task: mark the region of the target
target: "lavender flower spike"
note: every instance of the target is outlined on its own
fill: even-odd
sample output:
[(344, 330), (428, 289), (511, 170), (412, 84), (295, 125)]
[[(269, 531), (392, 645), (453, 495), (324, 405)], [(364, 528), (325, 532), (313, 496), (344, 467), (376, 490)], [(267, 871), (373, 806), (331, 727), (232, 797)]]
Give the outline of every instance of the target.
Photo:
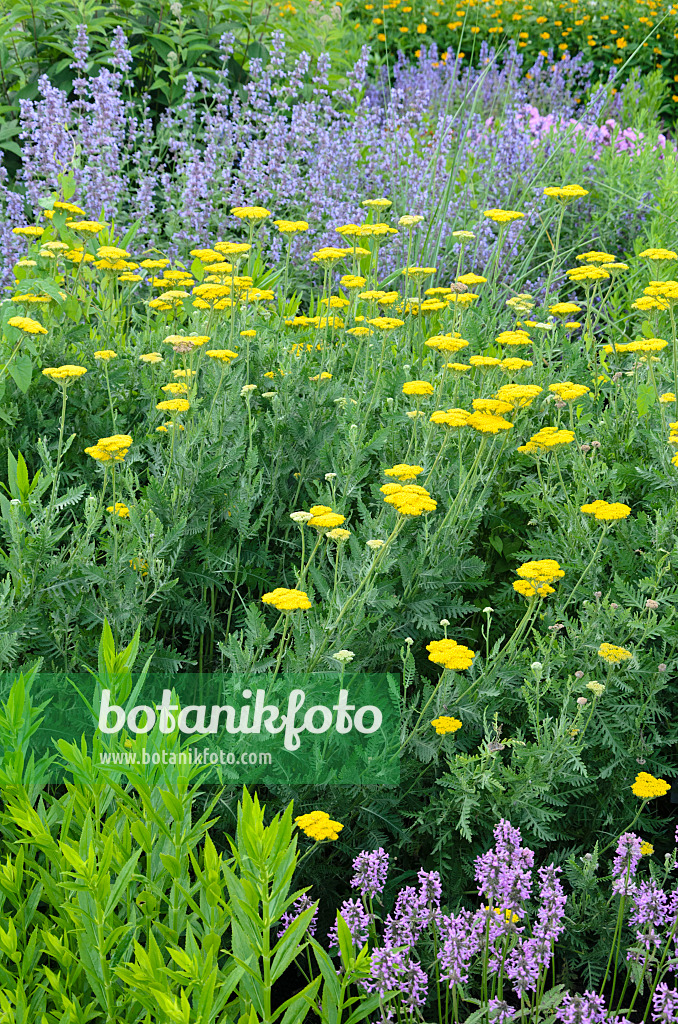
[(354, 861), (353, 866), (355, 874), (351, 882), (352, 888), (359, 888), (363, 897), (371, 898), (382, 893), (386, 882), (389, 863), (389, 856), (382, 847), (372, 852), (362, 851)]

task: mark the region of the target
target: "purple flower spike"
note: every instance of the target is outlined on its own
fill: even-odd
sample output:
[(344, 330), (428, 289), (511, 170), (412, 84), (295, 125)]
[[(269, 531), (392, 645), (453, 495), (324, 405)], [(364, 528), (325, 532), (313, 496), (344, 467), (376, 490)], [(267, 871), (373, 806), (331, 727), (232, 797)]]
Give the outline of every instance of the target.
[(652, 1018), (653, 1024), (674, 1024), (678, 1018), (678, 992), (674, 989), (670, 989), (666, 983), (661, 983), (657, 987), (653, 995), (653, 1007)]
[(625, 833), (619, 839), (612, 871), (613, 879), (612, 890), (622, 895), (627, 895), (634, 891), (636, 886), (633, 880), (641, 857), (641, 839), (633, 833)]
[(604, 1001), (602, 997), (593, 992), (585, 991), (583, 995), (572, 996), (568, 994), (564, 997), (563, 1003), (556, 1015), (556, 1020), (564, 1024), (603, 1024), (606, 1017), (606, 1011)]
[[(366, 943), (369, 933), (370, 918), (359, 900), (349, 900), (342, 903), (340, 910), (341, 915), (349, 928), (354, 946), (360, 949)], [(338, 926), (336, 920), (328, 933), (328, 941), (330, 945), (338, 948)]]
[[(287, 911), (282, 915), (278, 932), (278, 938), (282, 937), (287, 928), (300, 916), (302, 912), (308, 909), (313, 905), (313, 901), (309, 898), (307, 894), (302, 894), (292, 905), (291, 911)], [(317, 923), (318, 910), (317, 908), (308, 926), (308, 932), (311, 936), (315, 935)]]
[(386, 882), (389, 863), (389, 856), (382, 847), (372, 852), (362, 851), (354, 861), (353, 866), (355, 874), (351, 882), (352, 888), (359, 888), (363, 897), (371, 898), (382, 893)]

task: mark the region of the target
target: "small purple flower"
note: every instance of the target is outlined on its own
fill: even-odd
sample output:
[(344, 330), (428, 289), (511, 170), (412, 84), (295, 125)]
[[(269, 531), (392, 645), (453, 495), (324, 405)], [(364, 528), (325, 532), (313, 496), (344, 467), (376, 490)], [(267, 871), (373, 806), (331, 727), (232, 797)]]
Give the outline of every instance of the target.
[(657, 987), (653, 995), (653, 1007), (652, 1018), (653, 1024), (674, 1024), (678, 1018), (678, 992), (674, 989), (670, 989), (666, 983), (661, 983)]
[(389, 863), (389, 856), (382, 847), (375, 851), (362, 851), (354, 861), (353, 866), (355, 874), (351, 882), (352, 888), (360, 888), (362, 897), (371, 898), (382, 893), (386, 882)]
[[(629, 924), (636, 928), (636, 940), (650, 955), (662, 946), (665, 939), (664, 931), (669, 926), (669, 901), (666, 893), (653, 879), (649, 881), (641, 881), (631, 894), (631, 909), (629, 917)], [(627, 955), (627, 960), (640, 958), (630, 950)]]
[(556, 1013), (556, 1020), (562, 1024), (604, 1024), (606, 1013), (604, 999), (595, 993), (586, 990), (583, 995), (574, 995), (566, 994), (562, 1005)]
[(86, 73), (90, 47), (86, 24), (79, 24), (77, 28), (76, 36), (73, 45), (73, 51), (74, 61), (69, 65), (72, 69)]
[(441, 980), (447, 982), (450, 988), (456, 984), (462, 984), (468, 981), (471, 960), (480, 950), (485, 930), (485, 919), (482, 913), (471, 914), (469, 910), (463, 908), (455, 915), (443, 916), (439, 925), (440, 941), (441, 945), (438, 954), (441, 972)]
[[(353, 945), (359, 949), (366, 943), (369, 935), (370, 917), (359, 900), (349, 900), (343, 902), (340, 909), (341, 916), (347, 925), (351, 934)], [(338, 947), (338, 924), (335, 920), (327, 935), (330, 946)]]
[[(278, 938), (281, 938), (286, 930), (302, 913), (313, 905), (313, 901), (309, 898), (307, 894), (302, 894), (292, 905), (291, 911), (287, 911), (282, 915), (278, 932)], [(315, 911), (308, 926), (308, 933), (313, 937), (316, 932), (318, 911), (317, 906)]]
[(370, 979), (362, 984), (369, 993), (376, 992), (382, 998), (390, 991), (397, 990), (401, 995), (401, 1006), (407, 1015), (412, 1015), (425, 1005), (428, 980), (420, 964), (405, 952), (387, 946), (374, 950), (371, 957)]
[(496, 999), (490, 999), (488, 1005), (490, 1012), (490, 1021), (494, 1024), (508, 1024), (515, 1019), (515, 1016), (518, 1011), (504, 1000)]
[(478, 884), (478, 893), (487, 897), (493, 905), (523, 916), (522, 904), (529, 898), (531, 890), (531, 871), (534, 861), (534, 852), (523, 846), (520, 831), (512, 827), (508, 820), (502, 819), (494, 829), (495, 841), (495, 848), (476, 858), (475, 877)]
[(628, 895), (635, 890), (636, 886), (633, 880), (641, 857), (641, 839), (633, 833), (625, 833), (619, 839), (612, 870), (613, 880), (612, 887), (614, 892), (624, 895)]
[(117, 26), (114, 31), (112, 44), (113, 56), (112, 60), (113, 66), (123, 73), (127, 72), (131, 66), (133, 58), (127, 44), (127, 38), (121, 26)]

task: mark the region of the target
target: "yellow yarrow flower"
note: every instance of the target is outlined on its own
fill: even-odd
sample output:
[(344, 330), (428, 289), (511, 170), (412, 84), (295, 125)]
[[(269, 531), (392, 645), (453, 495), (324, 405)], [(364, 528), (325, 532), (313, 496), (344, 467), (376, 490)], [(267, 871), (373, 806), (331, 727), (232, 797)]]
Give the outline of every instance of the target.
[(469, 416), (465, 424), (482, 433), (496, 434), (501, 430), (508, 430), (513, 428), (513, 424), (499, 416), (479, 412), (475, 412)]
[(454, 717), (446, 716), (441, 716), (431, 721), (431, 725), (435, 728), (436, 733), (439, 735), (444, 735), (458, 731), (462, 726), (462, 722)]
[(180, 412), (186, 412), (190, 407), (189, 400), (176, 398), (177, 399), (164, 400), (156, 404), (156, 409), (163, 411)]
[(517, 568), (516, 572), (521, 578), (542, 583), (552, 583), (565, 576), (565, 572), (561, 568), (558, 562), (553, 559), (542, 559), (529, 561), (522, 564)]
[(88, 370), (84, 367), (66, 364), (59, 367), (49, 367), (42, 370), (42, 374), (57, 382), (64, 384), (68, 383), (73, 380), (84, 375)]
[(605, 642), (599, 646), (598, 655), (610, 664), (618, 664), (625, 660), (632, 659), (633, 653), (624, 648)]
[(402, 388), (403, 394), (407, 395), (422, 396), (428, 396), (432, 394), (434, 390), (434, 388), (432, 384), (428, 382), (419, 380), (413, 380), (405, 383)]
[(390, 468), (384, 470), (384, 474), (390, 477), (394, 477), (401, 482), (413, 480), (423, 472), (423, 467), (415, 465), (401, 464), (397, 464)]
[(453, 408), (446, 410), (440, 410), (433, 413), (430, 418), (430, 422), (455, 428), (459, 428), (468, 425), (468, 421), (472, 414), (466, 410), (459, 408)]
[(590, 251), (576, 257), (577, 260), (593, 264), (610, 264), (616, 262), (616, 256), (609, 253), (598, 251)]
[(430, 493), (423, 487), (413, 484), (400, 485), (395, 483), (385, 485), (379, 489), (385, 494), (384, 501), (393, 505), (401, 515), (418, 516), (425, 512), (434, 511), (437, 507), (437, 502), (430, 497)]
[(231, 208), (230, 213), (240, 219), (244, 219), (252, 221), (262, 220), (269, 216), (270, 216), (270, 211), (262, 207), (255, 207), (237, 207)]
[(344, 826), (340, 823), (333, 821), (326, 812), (320, 811), (315, 811), (308, 814), (299, 816), (295, 819), (295, 823), (305, 835), (317, 841), (321, 841), (325, 839), (336, 840), (340, 832)]
[(451, 639), (445, 639), (437, 641), (432, 641), (425, 647), (429, 654), (429, 660), (448, 669), (456, 671), (464, 671), (470, 667), (475, 657), (475, 652)]
[(581, 198), (589, 194), (589, 192), (580, 186), (575, 184), (559, 187), (544, 187), (543, 192), (544, 196), (558, 199), (566, 202), (572, 199)]
[(611, 503), (599, 499), (595, 501), (581, 506), (580, 509), (584, 513), (593, 515), (598, 521), (612, 521), (625, 518), (631, 513), (631, 508), (625, 504), (617, 502)]
[(261, 599), (263, 603), (269, 604), (280, 611), (287, 612), (297, 610), (306, 610), (312, 607), (311, 603), (306, 592), (296, 589), (280, 588), (280, 587), (263, 595)]
[(650, 799), (664, 796), (671, 789), (671, 785), (665, 780), (657, 778), (646, 772), (640, 772), (636, 777), (635, 781), (631, 788), (634, 795), (642, 799)]
[(35, 335), (48, 333), (45, 327), (37, 321), (28, 317), (14, 316), (7, 321), (9, 325), (17, 328), (25, 333)]
[(114, 506), (108, 506), (107, 511), (115, 514), (119, 517), (129, 519), (129, 509), (127, 505), (120, 502), (116, 502)]
[(526, 217), (524, 213), (493, 208), (484, 212), (484, 216), (499, 224), (509, 223), (515, 220)]
[(575, 400), (590, 392), (590, 388), (586, 386), (569, 382), (549, 384), (549, 390), (556, 394), (561, 400), (566, 402)]
[(652, 260), (671, 260), (678, 259), (678, 254), (673, 251), (661, 248), (650, 248), (639, 253), (640, 257), (648, 258)]

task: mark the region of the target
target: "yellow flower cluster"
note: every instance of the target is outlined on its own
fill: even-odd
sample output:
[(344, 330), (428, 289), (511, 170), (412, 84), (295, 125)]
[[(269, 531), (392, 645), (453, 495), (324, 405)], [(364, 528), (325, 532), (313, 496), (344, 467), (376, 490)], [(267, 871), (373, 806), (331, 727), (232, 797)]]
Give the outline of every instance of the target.
[(309, 230), (309, 224), (305, 221), (276, 220), (272, 222), (281, 234), (289, 234), (289, 235)]
[(610, 521), (619, 520), (627, 517), (631, 513), (631, 508), (625, 504), (617, 502), (611, 503), (599, 499), (593, 502), (580, 506), (582, 512), (593, 515), (598, 521)]
[(437, 502), (430, 497), (430, 493), (424, 487), (412, 484), (399, 485), (394, 483), (384, 485), (380, 489), (385, 496), (383, 501), (393, 505), (401, 515), (418, 516), (425, 512), (434, 511), (437, 507)]
[(548, 426), (543, 428), (531, 437), (529, 441), (516, 450), (529, 454), (540, 453), (548, 449), (563, 445), (569, 444), (574, 441), (575, 435), (573, 431)]
[(579, 254), (576, 258), (578, 260), (590, 264), (613, 264), (616, 260), (616, 256), (612, 254), (600, 251), (590, 251), (583, 254)]
[(649, 248), (638, 254), (642, 257), (657, 261), (660, 260), (671, 260), (678, 259), (678, 254), (674, 251), (661, 248)]
[(459, 408), (452, 408), (445, 411), (441, 410), (435, 412), (430, 416), (430, 421), (436, 424), (443, 425), (455, 428), (459, 428), (468, 425), (468, 421), (472, 414), (466, 410)]
[(384, 474), (390, 477), (394, 477), (402, 483), (413, 480), (423, 472), (423, 467), (415, 465), (401, 464), (397, 464), (389, 469), (384, 470)]
[(164, 400), (156, 404), (156, 409), (163, 411), (174, 412), (186, 412), (190, 407), (190, 403), (187, 399), (176, 398), (172, 399)]
[(262, 220), (269, 216), (270, 216), (270, 211), (262, 207), (255, 207), (232, 207), (230, 213), (240, 219), (250, 220), (251, 221)]
[(306, 836), (317, 841), (330, 840), (338, 840), (339, 832), (344, 828), (343, 824), (333, 821), (327, 813), (322, 811), (315, 811), (308, 814), (299, 816), (294, 820), (297, 825)]
[(446, 352), (456, 352), (468, 346), (468, 341), (461, 338), (450, 335), (436, 335), (426, 340), (425, 344), (427, 347)]
[(501, 430), (508, 430), (513, 428), (513, 424), (499, 416), (481, 412), (474, 412), (467, 417), (466, 424), (481, 433), (488, 434), (497, 434)]
[(495, 397), (503, 401), (511, 402), (512, 405), (519, 408), (526, 408), (530, 406), (534, 400), (544, 390), (538, 385), (504, 384), (496, 392)]
[(306, 592), (300, 590), (284, 588), (276, 588), (274, 591), (264, 594), (261, 599), (263, 603), (269, 604), (279, 611), (286, 612), (297, 610), (307, 610), (312, 607), (311, 603)]
[(497, 344), (501, 345), (518, 346), (532, 344), (532, 340), (527, 332), (523, 330), (503, 331), (495, 339)]
[(25, 333), (35, 335), (48, 333), (45, 327), (37, 321), (31, 318), (18, 316), (13, 316), (7, 321), (10, 326), (17, 328)]
[(598, 655), (610, 664), (618, 664), (625, 660), (632, 659), (633, 653), (624, 648), (605, 642), (599, 646)]
[(454, 717), (445, 716), (441, 716), (431, 721), (431, 725), (435, 728), (435, 730), (438, 735), (444, 735), (455, 732), (462, 727), (462, 722)]
[(475, 656), (475, 652), (451, 639), (444, 639), (436, 641), (432, 641), (425, 647), (429, 654), (429, 660), (450, 670), (461, 671), (468, 669), (471, 665)]
[(513, 583), (514, 590), (525, 597), (532, 598), (538, 595), (544, 597), (555, 591), (550, 585), (565, 575), (558, 562), (552, 559), (543, 559), (525, 562), (516, 570), (517, 574), (521, 579)]
[(512, 404), (498, 399), (474, 399), (472, 402), (473, 409), (478, 412), (500, 416), (511, 411), (513, 407)]
[(544, 196), (566, 201), (577, 198), (582, 198), (590, 193), (580, 186), (575, 184), (559, 187), (544, 187), (543, 192)]
[(95, 446), (91, 446), (84, 449), (85, 453), (89, 455), (97, 461), (102, 462), (114, 461), (117, 462), (123, 461), (133, 441), (130, 435), (117, 434), (109, 437), (100, 438)]
[(129, 509), (127, 505), (120, 502), (116, 502), (114, 506), (108, 506), (107, 509), (108, 512), (116, 514), (119, 518), (129, 519)]
[(87, 373), (86, 367), (75, 365), (66, 364), (59, 367), (49, 367), (42, 370), (42, 374), (57, 382), (65, 384)]
[(434, 389), (432, 384), (428, 382), (419, 380), (411, 381), (405, 383), (402, 390), (404, 395), (424, 396), (428, 396), (432, 394)]
[(608, 280), (610, 275), (600, 267), (590, 266), (583, 266), (570, 269), (566, 272), (571, 281), (576, 282), (582, 282)]
[(533, 579), (542, 582), (553, 582), (558, 579), (564, 577), (565, 574), (556, 560), (552, 559), (543, 559), (541, 560), (534, 560), (522, 563), (516, 571), (522, 578)]
[(557, 303), (549, 307), (550, 314), (551, 313), (558, 316), (565, 316), (582, 312), (581, 308), (573, 302), (563, 302), (561, 303)]
[(331, 507), (323, 505), (313, 505), (309, 511), (311, 518), (307, 520), (307, 525), (311, 526), (317, 529), (331, 529), (341, 526), (345, 521), (345, 516), (337, 513), (333, 512)]
[(671, 789), (671, 785), (665, 780), (657, 778), (646, 772), (641, 772), (637, 774), (634, 784), (631, 786), (633, 794), (642, 799), (650, 799), (664, 796)]
[(524, 213), (493, 208), (484, 212), (484, 216), (496, 223), (503, 224), (511, 222), (525, 217)]
[(566, 402), (575, 400), (590, 392), (590, 388), (586, 386), (569, 382), (549, 384), (549, 390), (557, 395), (561, 400)]

